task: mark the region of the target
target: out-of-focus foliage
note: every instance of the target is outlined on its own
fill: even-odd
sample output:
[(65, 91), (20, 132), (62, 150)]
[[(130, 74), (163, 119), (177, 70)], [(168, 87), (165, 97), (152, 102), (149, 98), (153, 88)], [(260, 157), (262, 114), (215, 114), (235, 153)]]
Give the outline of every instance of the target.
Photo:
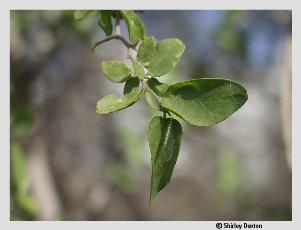
[(76, 10), (74, 13), (74, 18), (78, 20), (82, 20), (83, 19), (87, 16), (93, 11), (91, 10)]
[(238, 188), (240, 184), (241, 176), (241, 172), (239, 168), (239, 163), (235, 156), (232, 152), (228, 151), (225, 151), (225, 152), (221, 154), (217, 160), (218, 168), (217, 189), (222, 192), (225, 193), (231, 193), (235, 192)]
[(244, 17), (243, 12), (239, 11), (230, 11), (224, 15), (224, 19), (220, 26), (220, 29), (218, 30), (216, 35), (218, 40), (218, 45), (224, 50), (235, 55), (236, 55), (243, 61), (245, 60), (247, 52), (247, 35), (242, 26), (237, 25), (237, 22), (239, 18)]
[(126, 160), (128, 163), (130, 168), (137, 170), (141, 169), (144, 165), (143, 157), (142, 157), (141, 153), (143, 150), (143, 146), (142, 146), (144, 138), (140, 133), (144, 133), (144, 129), (143, 131), (136, 129), (138, 128), (131, 127), (124, 125), (118, 134), (118, 135), (123, 146), (125, 151)]
[(108, 181), (116, 186), (123, 191), (129, 193), (133, 191), (134, 182), (132, 178), (124, 164), (117, 162), (115, 162), (108, 166), (106, 174)]
[(16, 143), (12, 143), (11, 146), (11, 153), (12, 171), (11, 169), (12, 182), (15, 189), (21, 193), (23, 193), (27, 191), (28, 187), (28, 177), (27, 172), (25, 155), (20, 146)]
[[(29, 193), (29, 185), (30, 179), (28, 175), (28, 169), (26, 155), (17, 140), (13, 141), (11, 140), (10, 152), (11, 174), (10, 182), (11, 194), (11, 220), (34, 220), (38, 209), (37, 203), (32, 198)], [(25, 103), (18, 104), (17, 101), (15, 91), (11, 91), (11, 117), (10, 126), (11, 138), (15, 139), (20, 136), (25, 135), (30, 131), (33, 126), (34, 122), (34, 114), (31, 107)]]
[(17, 108), (16, 109), (11, 115), (11, 131), (13, 135), (20, 135), (25, 133), (32, 127), (34, 119), (34, 117), (32, 109), (28, 105), (24, 105)]
[(31, 197), (28, 193), (29, 185), (29, 179), (27, 171), (27, 163), (25, 154), (21, 148), (22, 147), (18, 144), (14, 142), (11, 145), (11, 204), (11, 216), (12, 220), (34, 220), (38, 208), (37, 204)]

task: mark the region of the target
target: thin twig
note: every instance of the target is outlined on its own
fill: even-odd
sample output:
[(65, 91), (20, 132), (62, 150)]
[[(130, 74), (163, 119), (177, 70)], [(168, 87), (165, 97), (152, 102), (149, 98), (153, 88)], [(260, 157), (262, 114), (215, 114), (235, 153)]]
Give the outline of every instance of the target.
[(92, 53), (94, 51), (96, 47), (108, 41), (113, 40), (118, 40), (122, 42), (127, 48), (133, 48), (135, 49), (137, 43), (132, 43), (128, 42), (125, 38), (120, 35), (113, 35), (108, 37), (107, 37), (102, 40), (99, 41), (95, 43), (92, 49)]

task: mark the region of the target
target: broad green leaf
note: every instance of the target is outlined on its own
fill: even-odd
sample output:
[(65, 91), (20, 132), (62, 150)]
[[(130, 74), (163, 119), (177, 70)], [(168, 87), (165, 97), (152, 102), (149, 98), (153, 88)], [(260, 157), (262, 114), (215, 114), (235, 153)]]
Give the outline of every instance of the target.
[(161, 83), (161, 82), (154, 78), (152, 78), (150, 79), (146, 82), (149, 88), (154, 92), (161, 97), (165, 97), (167, 94), (167, 92), (169, 85), (165, 84), (166, 83)]
[(87, 16), (93, 11), (91, 10), (75, 10), (73, 15), (76, 20), (81, 20), (85, 18)]
[(122, 62), (118, 61), (103, 61), (101, 64), (101, 69), (104, 74), (107, 78), (113, 82), (118, 83), (126, 82), (130, 77), (133, 71), (128, 65)]
[(110, 35), (112, 34), (112, 28), (113, 28), (112, 24), (112, 20), (111, 15), (112, 17), (112, 11), (110, 10), (101, 10), (100, 12), (100, 16), (98, 22), (98, 23), (108, 37)]
[(145, 73), (144, 68), (138, 61), (134, 60), (132, 62), (135, 75), (138, 76), (139, 79), (143, 79), (145, 77)]
[(109, 95), (101, 99), (97, 102), (96, 111), (97, 113), (102, 114), (106, 114), (121, 110), (126, 108), (130, 106), (136, 102), (140, 97), (142, 90), (139, 86), (140, 82), (138, 78), (131, 78), (126, 82), (124, 90), (124, 95), (122, 98), (118, 98), (115, 94)]
[(150, 194), (150, 201), (152, 201), (158, 192), (160, 192), (169, 182), (178, 157), (180, 148), (182, 133), (182, 128), (180, 124), (177, 120), (170, 118), (166, 118), (155, 116), (151, 120), (148, 126), (147, 132), (147, 136), (149, 144), (151, 154), (152, 168), (151, 189)]
[(143, 21), (139, 18), (133, 10), (121, 10), (120, 12), (127, 25), (128, 29), (129, 39), (131, 42), (135, 43), (144, 38), (145, 36), (145, 29)]
[(161, 76), (171, 71), (175, 66), (178, 62), (181, 56), (185, 49), (185, 46), (181, 40), (173, 38), (169, 38), (171, 39), (166, 39), (162, 40), (157, 44), (156, 48), (151, 57), (149, 63), (149, 67), (148, 72), (151, 76), (156, 77)]
[(150, 37), (146, 37), (140, 45), (137, 52), (137, 57), (139, 61), (144, 62), (148, 62), (153, 54), (155, 50), (156, 46), (156, 42), (154, 37), (152, 36)]
[(152, 108), (156, 110), (160, 110), (160, 104), (157, 98), (155, 98), (152, 94), (147, 91), (145, 93), (145, 98), (147, 102)]
[(25, 154), (22, 149), (20, 145), (14, 142), (11, 145), (11, 175), (13, 184), (18, 192), (26, 192), (28, 187), (28, 183), (27, 164), (25, 156)]
[(174, 113), (191, 124), (199, 126), (210, 126), (218, 123), (226, 119), (236, 111), (247, 101), (248, 97), (246, 89), (240, 84), (230, 80), (215, 78), (200, 78), (174, 84), (168, 88), (167, 97), (161, 99), (161, 106)]

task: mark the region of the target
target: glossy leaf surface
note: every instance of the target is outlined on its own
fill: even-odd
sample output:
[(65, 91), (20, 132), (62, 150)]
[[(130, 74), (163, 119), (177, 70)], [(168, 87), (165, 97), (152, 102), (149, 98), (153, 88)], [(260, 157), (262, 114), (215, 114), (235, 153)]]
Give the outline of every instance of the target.
[(194, 125), (201, 126), (210, 126), (218, 123), (224, 120), (230, 116), (242, 106), (247, 101), (248, 97), (246, 89), (238, 83), (230, 80), (215, 78), (201, 78), (178, 83), (177, 83), (169, 87), (167, 93), (167, 97), (161, 99), (161, 106), (174, 113), (188, 122)]
[(150, 196), (150, 202), (154, 199), (157, 193), (161, 191), (169, 182), (178, 157), (181, 143), (182, 132), (182, 128), (180, 124), (177, 120), (170, 118), (166, 118), (155, 116), (151, 120), (148, 126), (147, 135), (148, 140), (151, 153), (152, 169), (151, 187)]

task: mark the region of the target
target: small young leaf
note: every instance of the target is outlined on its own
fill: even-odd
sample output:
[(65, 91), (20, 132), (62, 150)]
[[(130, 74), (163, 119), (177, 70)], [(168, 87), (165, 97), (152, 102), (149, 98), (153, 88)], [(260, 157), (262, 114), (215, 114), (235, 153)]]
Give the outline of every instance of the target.
[(169, 85), (168, 85), (164, 83), (162, 83), (155, 78), (152, 78), (150, 79), (146, 82), (149, 88), (153, 91), (158, 95), (161, 97), (165, 97), (167, 94), (167, 92)]
[(112, 24), (112, 20), (111, 15), (112, 17), (112, 11), (110, 10), (101, 10), (100, 12), (100, 16), (98, 22), (98, 23), (108, 37), (110, 35), (112, 34), (112, 28), (113, 28)]
[(134, 43), (138, 42), (139, 40), (144, 38), (145, 36), (145, 29), (143, 21), (137, 16), (133, 10), (121, 10), (120, 12), (127, 25), (128, 28), (129, 40)]
[(163, 75), (171, 71), (176, 65), (185, 49), (185, 46), (181, 40), (173, 38), (169, 39), (166, 39), (162, 40), (157, 44), (156, 48), (151, 57), (149, 63), (149, 74), (154, 77), (162, 76)]
[(155, 50), (156, 46), (156, 42), (154, 37), (152, 36), (150, 37), (146, 37), (140, 45), (137, 52), (137, 57), (139, 61), (144, 63), (149, 61), (151, 56), (152, 56)]
[(173, 170), (177, 160), (179, 153), (181, 142), (182, 132), (182, 128), (180, 124), (177, 120), (170, 118), (166, 118), (155, 116), (151, 120), (148, 126), (147, 133), (147, 137), (149, 144), (151, 154), (152, 168), (151, 188), (150, 195), (150, 202), (154, 199), (157, 193), (161, 191), (169, 182), (171, 178)]
[(76, 20), (81, 20), (85, 18), (87, 16), (93, 11), (91, 10), (75, 10), (73, 15)]
[(240, 84), (230, 80), (215, 78), (200, 78), (174, 84), (168, 88), (167, 97), (161, 99), (161, 106), (174, 113), (191, 124), (199, 126), (211, 126), (220, 122), (226, 119), (236, 111), (247, 101), (248, 97), (246, 89)]
[(118, 83), (126, 82), (130, 77), (130, 76), (133, 71), (128, 65), (122, 62), (118, 61), (103, 61), (101, 64), (101, 69), (104, 74), (107, 78), (113, 82)]
[(153, 95), (147, 91), (145, 93), (145, 98), (147, 102), (152, 108), (156, 110), (160, 110), (160, 104), (158, 100)]
[(121, 110), (126, 108), (130, 106), (136, 102), (140, 97), (142, 90), (139, 86), (140, 82), (138, 78), (130, 78), (126, 83), (124, 89), (124, 96), (120, 99), (114, 94), (109, 95), (101, 99), (97, 102), (96, 108), (96, 112), (99, 114), (106, 114)]
[(145, 77), (145, 73), (144, 68), (138, 61), (134, 60), (132, 62), (135, 75), (138, 76), (139, 79), (143, 79)]

